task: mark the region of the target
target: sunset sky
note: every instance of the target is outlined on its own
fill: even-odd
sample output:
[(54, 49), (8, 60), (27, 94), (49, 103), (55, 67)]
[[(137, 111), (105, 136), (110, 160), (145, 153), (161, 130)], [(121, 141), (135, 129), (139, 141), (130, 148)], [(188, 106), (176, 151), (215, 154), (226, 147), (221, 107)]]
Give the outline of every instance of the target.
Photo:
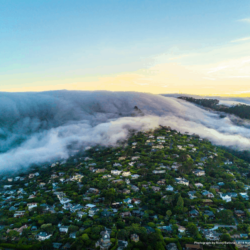
[(49, 0), (2, 0), (0, 4), (0, 91), (9, 91), (13, 92), (55, 90), (59, 89), (82, 90), (137, 91), (155, 93), (182, 93), (208, 95), (250, 96), (250, 0), (244, 0), (239, 1), (233, 0), (137, 0)]

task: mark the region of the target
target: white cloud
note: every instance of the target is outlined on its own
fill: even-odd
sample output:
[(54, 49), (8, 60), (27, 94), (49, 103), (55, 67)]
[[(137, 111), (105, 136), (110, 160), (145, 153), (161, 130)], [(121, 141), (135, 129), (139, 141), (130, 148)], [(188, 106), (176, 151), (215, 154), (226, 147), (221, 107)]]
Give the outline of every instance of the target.
[(241, 42), (247, 41), (250, 40), (250, 37), (246, 37), (244, 38), (238, 39), (231, 41), (232, 43)]
[(238, 21), (250, 23), (250, 18), (246, 18), (242, 19), (238, 20)]
[[(236, 147), (240, 149), (250, 149), (250, 126), (235, 125), (228, 117), (221, 119), (217, 113), (207, 111), (187, 102), (175, 98), (149, 94), (132, 92), (125, 92), (91, 91), (87, 92), (75, 91), (52, 91), (39, 93), (0, 93), (0, 121), (1, 125), (0, 134), (0, 156), (0, 171), (13, 170), (27, 167), (35, 163), (40, 164), (60, 158), (67, 158), (72, 153), (67, 146), (74, 146), (74, 149), (78, 149), (85, 145), (93, 145), (97, 144), (109, 146), (115, 146), (119, 140), (127, 139), (130, 128), (138, 131), (156, 128), (159, 124), (171, 126), (179, 131), (199, 134), (202, 137), (207, 138), (215, 144)], [(135, 105), (139, 107), (146, 115), (142, 117), (129, 117)]]

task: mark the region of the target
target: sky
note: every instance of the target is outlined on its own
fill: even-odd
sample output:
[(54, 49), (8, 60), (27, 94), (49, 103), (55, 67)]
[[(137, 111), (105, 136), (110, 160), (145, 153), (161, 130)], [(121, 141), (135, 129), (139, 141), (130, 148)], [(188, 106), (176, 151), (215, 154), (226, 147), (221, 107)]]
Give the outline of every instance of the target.
[(0, 91), (18, 92), (57, 90), (61, 89), (76, 90), (91, 90), (136, 91), (158, 94), (171, 93), (180, 93), (204, 95), (239, 96), (250, 96), (250, 1), (246, 0), (237, 1), (233, 0), (194, 0), (190, 1), (182, 0), (104, 0), (87, 1), (83, 0), (23, 0), (0, 0)]

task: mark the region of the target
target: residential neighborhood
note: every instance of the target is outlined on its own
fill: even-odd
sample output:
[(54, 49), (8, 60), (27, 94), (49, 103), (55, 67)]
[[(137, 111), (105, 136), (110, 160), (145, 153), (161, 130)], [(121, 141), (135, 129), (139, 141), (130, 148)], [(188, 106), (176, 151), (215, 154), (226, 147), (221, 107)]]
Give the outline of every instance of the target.
[[(66, 160), (50, 163), (46, 166), (33, 166), (25, 171), (16, 173), (11, 176), (1, 175), (0, 180), (0, 248), (7, 249), (113, 249), (217, 249), (212, 243), (216, 241), (229, 242), (233, 244), (221, 245), (219, 249), (245, 249), (242, 241), (250, 241), (250, 204), (249, 199), (250, 191), (249, 170), (250, 164), (219, 147), (215, 147), (206, 139), (201, 140), (197, 135), (183, 134), (168, 127), (162, 126), (155, 130), (135, 133), (132, 131), (128, 140), (115, 147), (101, 147), (97, 145), (84, 150)], [(205, 242), (206, 244), (195, 244), (195, 242)]]

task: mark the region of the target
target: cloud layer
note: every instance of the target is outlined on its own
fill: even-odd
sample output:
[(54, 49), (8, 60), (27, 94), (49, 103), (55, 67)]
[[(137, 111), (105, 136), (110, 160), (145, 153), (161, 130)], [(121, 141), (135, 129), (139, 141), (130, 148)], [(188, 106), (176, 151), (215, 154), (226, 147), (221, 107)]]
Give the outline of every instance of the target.
[[(37, 93), (0, 93), (0, 171), (15, 170), (28, 167), (32, 164), (41, 164), (61, 158), (68, 158), (71, 153), (69, 146), (74, 149), (78, 149), (83, 146), (96, 144), (115, 146), (119, 140), (127, 139), (129, 129), (144, 130), (155, 128), (160, 124), (169, 126), (183, 132), (195, 133), (210, 140), (215, 144), (235, 147), (239, 149), (250, 149), (250, 124), (241, 121), (241, 125), (236, 125), (230, 117), (220, 118), (219, 114), (206, 111), (190, 103), (175, 98), (136, 92), (118, 92), (98, 91), (94, 92), (72, 91), (52, 91)], [(138, 106), (144, 113), (144, 117), (131, 117), (134, 106)]]

